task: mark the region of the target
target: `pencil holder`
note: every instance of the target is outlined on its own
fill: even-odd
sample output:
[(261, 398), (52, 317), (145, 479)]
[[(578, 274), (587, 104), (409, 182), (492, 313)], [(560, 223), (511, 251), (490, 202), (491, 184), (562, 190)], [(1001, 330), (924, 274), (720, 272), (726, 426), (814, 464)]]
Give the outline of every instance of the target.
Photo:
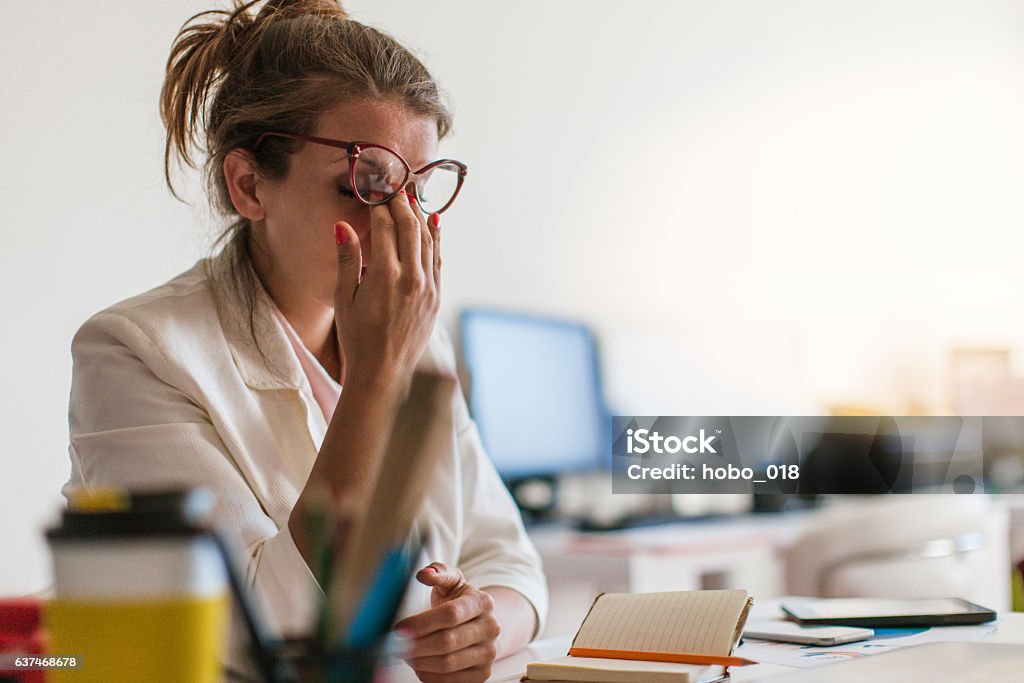
[(308, 651), (299, 655), (296, 660), (296, 669), (298, 673), (298, 680), (302, 683), (372, 683), (375, 670), (380, 658), (380, 648), (376, 647), (357, 649), (343, 649), (330, 653)]

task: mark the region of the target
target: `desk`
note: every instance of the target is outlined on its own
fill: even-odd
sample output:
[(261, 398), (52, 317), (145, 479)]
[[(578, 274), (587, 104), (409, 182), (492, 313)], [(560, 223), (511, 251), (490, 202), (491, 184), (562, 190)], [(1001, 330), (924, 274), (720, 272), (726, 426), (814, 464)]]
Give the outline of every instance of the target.
[[(538, 641), (520, 653), (496, 662), (490, 679), (490, 683), (510, 683), (518, 680), (525, 672), (527, 663), (564, 655), (567, 651), (572, 637), (558, 637)], [(1017, 644), (1024, 645), (1024, 613), (1005, 612), (999, 619), (994, 630), (985, 637), (983, 642)], [(763, 681), (775, 675), (795, 671), (796, 668), (774, 664), (759, 664), (745, 667), (732, 668), (732, 682), (737, 683), (747, 683)], [(418, 680), (412, 670), (403, 663), (382, 670), (374, 683), (414, 683)], [(778, 605), (781, 600), (772, 600), (760, 605), (756, 605), (751, 614), (751, 620), (771, 619), (782, 617)], [(735, 653), (743, 657), (747, 645), (741, 645)], [(992, 625), (982, 625), (974, 628), (988, 629)]]
[[(509, 683), (519, 680), (525, 673), (527, 664), (564, 655), (568, 650), (571, 637), (559, 637), (535, 641), (529, 647), (518, 653), (498, 661), (494, 665), (489, 683)], [(396, 664), (379, 671), (373, 683), (418, 683), (418, 679), (412, 669), (404, 664)]]

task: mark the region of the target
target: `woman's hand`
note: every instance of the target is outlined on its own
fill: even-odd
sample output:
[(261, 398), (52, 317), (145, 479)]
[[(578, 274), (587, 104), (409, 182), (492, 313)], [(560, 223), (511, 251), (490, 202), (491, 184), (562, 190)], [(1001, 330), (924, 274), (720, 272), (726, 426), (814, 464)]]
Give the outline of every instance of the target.
[(433, 587), (430, 610), (402, 619), (395, 627), (398, 632), (412, 641), (406, 659), (423, 683), (481, 683), (489, 677), (497, 652), (497, 641), (501, 629), (494, 612), (494, 599), (487, 593), (467, 584), (460, 570), (435, 562), (420, 570), (415, 577), (422, 583)]
[(430, 226), (414, 200), (403, 191), (388, 203), (371, 207), (372, 250), (368, 263), (364, 264), (357, 234), (349, 223), (340, 222), (334, 227), (338, 248), (338, 272), (335, 291), (335, 319), (347, 374), (354, 372), (374, 380), (397, 378), (402, 382), (410, 376), (424, 349), (432, 331), (439, 305), (440, 255), (436, 215), (431, 217)]

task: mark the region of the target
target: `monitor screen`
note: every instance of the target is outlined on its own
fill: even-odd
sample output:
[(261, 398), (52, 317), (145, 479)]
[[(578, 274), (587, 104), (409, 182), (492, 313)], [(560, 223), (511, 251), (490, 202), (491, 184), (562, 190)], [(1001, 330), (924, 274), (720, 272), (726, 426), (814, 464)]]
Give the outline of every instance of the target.
[(602, 398), (594, 337), (587, 327), (578, 324), (519, 315), (472, 309), (461, 316), (461, 336), (463, 355), (470, 377), (470, 408), (479, 428), (484, 445), (499, 472), (507, 479), (536, 475), (550, 475), (597, 468), (601, 465), (608, 428)]

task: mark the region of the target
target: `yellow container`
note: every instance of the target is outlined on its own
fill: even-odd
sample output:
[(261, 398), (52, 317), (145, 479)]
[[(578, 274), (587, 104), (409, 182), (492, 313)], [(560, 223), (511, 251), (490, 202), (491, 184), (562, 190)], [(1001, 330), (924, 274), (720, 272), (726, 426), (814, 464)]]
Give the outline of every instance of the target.
[(213, 682), (222, 680), (220, 659), (221, 637), (225, 626), (226, 596), (203, 599), (189, 598), (124, 602), (56, 600), (45, 607), (45, 619), (51, 634), (50, 651), (57, 653), (73, 653), (82, 655), (83, 663), (80, 669), (56, 670), (49, 672), (48, 680), (54, 683), (96, 681), (134, 681), (143, 682), (178, 681)]
[(49, 634), (49, 652), (56, 656), (79, 656), (83, 660), (78, 668), (48, 671), (47, 681), (77, 683), (128, 681), (135, 683), (214, 683), (223, 680), (222, 661), (225, 651), (230, 602), (226, 569), (213, 537), (203, 530), (158, 514), (134, 515), (129, 511), (114, 512), (65, 512), (63, 526), (48, 533), (54, 561), (55, 598), (44, 607), (44, 622)]

